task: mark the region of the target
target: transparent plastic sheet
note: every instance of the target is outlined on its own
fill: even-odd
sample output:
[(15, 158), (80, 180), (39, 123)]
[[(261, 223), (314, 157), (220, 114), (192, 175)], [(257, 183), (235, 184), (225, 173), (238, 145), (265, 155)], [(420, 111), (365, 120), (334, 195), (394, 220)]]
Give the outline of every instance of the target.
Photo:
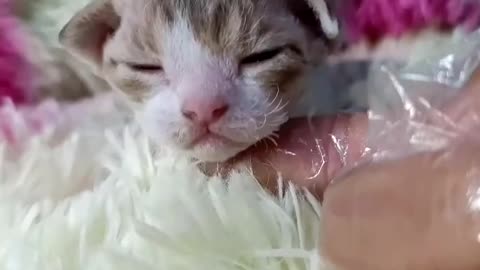
[[(431, 50), (436, 52), (420, 60), (403, 65), (397, 66), (390, 64), (378, 63), (373, 67), (368, 81), (369, 99), (369, 146), (376, 149), (374, 155), (376, 159), (399, 156), (419, 151), (432, 151), (444, 146), (461, 131), (461, 127), (456, 125), (457, 116), (451, 115), (450, 109), (459, 105), (466, 91), (474, 73), (480, 62), (480, 33), (476, 32), (466, 35), (458, 35), (453, 37), (449, 44), (441, 44)], [(476, 115), (472, 115), (467, 118), (474, 119)]]
[(455, 36), (449, 44), (440, 44), (421, 60), (405, 64), (375, 63), (368, 80), (369, 97), (368, 130), (364, 156), (358, 159), (354, 168), (336, 176), (324, 193), (323, 235), (325, 256), (341, 269), (372, 270), (427, 270), (450, 269), (467, 270), (480, 269), (480, 139), (479, 135), (480, 119), (480, 33), (476, 32), (463, 36)]

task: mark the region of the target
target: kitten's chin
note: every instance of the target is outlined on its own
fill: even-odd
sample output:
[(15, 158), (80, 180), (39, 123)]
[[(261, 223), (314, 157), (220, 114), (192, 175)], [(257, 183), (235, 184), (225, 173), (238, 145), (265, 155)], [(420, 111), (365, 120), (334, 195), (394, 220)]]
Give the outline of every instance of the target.
[(188, 156), (197, 160), (201, 162), (223, 162), (228, 160), (232, 158), (249, 147), (252, 144), (243, 142), (239, 142), (228, 137), (214, 133), (209, 132), (203, 135), (198, 136), (194, 139), (186, 144), (181, 145), (177, 144), (178, 147)]
[(193, 158), (201, 162), (224, 162), (234, 157), (241, 152), (247, 149), (250, 146), (247, 144), (241, 145), (237, 144), (233, 145), (229, 145), (228, 143), (212, 142), (196, 146), (191, 149), (187, 150), (187, 154)]

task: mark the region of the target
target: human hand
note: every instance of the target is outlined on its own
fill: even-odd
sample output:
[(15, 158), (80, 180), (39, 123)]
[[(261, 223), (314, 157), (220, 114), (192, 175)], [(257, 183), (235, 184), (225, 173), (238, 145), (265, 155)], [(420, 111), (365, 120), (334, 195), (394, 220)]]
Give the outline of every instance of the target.
[(447, 270), (456, 269), (461, 270), (480, 269), (480, 244), (478, 238), (480, 231), (479, 193), (480, 181), (480, 141), (466, 141), (438, 151), (421, 153), (398, 160), (383, 161), (362, 165), (345, 174), (326, 189), (323, 205), (322, 228), (324, 255), (342, 269), (375, 270)]
[(233, 170), (240, 168), (250, 168), (257, 179), (264, 187), (276, 193), (279, 175), (284, 180), (292, 182), (297, 186), (307, 188), (321, 199), (323, 191), (333, 177), (341, 171), (355, 164), (365, 153), (365, 144), (368, 121), (366, 114), (342, 115), (327, 117), (292, 119), (279, 130), (279, 136), (275, 143), (268, 141), (262, 142), (245, 151), (226, 163), (202, 164), (201, 168), (208, 174), (220, 173), (226, 175)]

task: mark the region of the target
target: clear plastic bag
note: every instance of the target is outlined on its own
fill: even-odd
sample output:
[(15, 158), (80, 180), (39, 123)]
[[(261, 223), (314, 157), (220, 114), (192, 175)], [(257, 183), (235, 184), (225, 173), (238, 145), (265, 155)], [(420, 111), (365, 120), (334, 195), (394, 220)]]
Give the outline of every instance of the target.
[(335, 181), (327, 187), (324, 195), (323, 238), (325, 256), (341, 269), (380, 270), (480, 269), (480, 214), (479, 210), (480, 170), (480, 80), (479, 64), (480, 56), (480, 34), (476, 32), (467, 35), (454, 37), (449, 44), (441, 44), (422, 60), (396, 66), (379, 62), (373, 69), (368, 80), (369, 98), (368, 129), (366, 142), (367, 156), (358, 160), (354, 168), (335, 177)]
[[(466, 91), (473, 91), (467, 88), (480, 61), (480, 33), (475, 32), (467, 35), (455, 35), (447, 44), (440, 44), (435, 48), (431, 48), (433, 52), (422, 59), (408, 63), (402, 66), (396, 66), (380, 63), (375, 66), (370, 75), (368, 84), (369, 96), (369, 146), (376, 149), (375, 158), (382, 159), (395, 156), (404, 155), (413, 152), (428, 150), (432, 151), (445, 146), (465, 128), (457, 124), (463, 116), (455, 115), (453, 111), (468, 99), (475, 98), (473, 94), (469, 97), (464, 97)], [(472, 120), (476, 115), (466, 116)]]

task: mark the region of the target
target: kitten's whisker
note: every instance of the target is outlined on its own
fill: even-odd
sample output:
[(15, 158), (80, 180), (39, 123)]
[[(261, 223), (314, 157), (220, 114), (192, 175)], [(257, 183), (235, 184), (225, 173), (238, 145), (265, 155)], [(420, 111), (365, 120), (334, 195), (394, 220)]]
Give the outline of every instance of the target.
[(272, 142), (275, 147), (278, 147), (278, 143), (277, 143), (275, 138), (271, 135), (266, 138), (266, 139), (271, 142)]
[(262, 129), (266, 126), (268, 121), (267, 122), (268, 118), (268, 116), (266, 113), (266, 116), (265, 114), (262, 122), (260, 126), (257, 126), (258, 129)]
[(276, 107), (274, 111), (276, 112), (281, 111), (288, 105), (288, 101), (284, 102), (283, 101), (281, 98), (280, 101)]
[(277, 86), (277, 90), (275, 95), (271, 102), (267, 104), (267, 108), (268, 107), (272, 106), (275, 102), (279, 95), (279, 91), (280, 92), (278, 87)]
[(269, 136), (271, 136), (277, 139), (280, 137), (278, 133), (279, 132), (274, 132)]
[(283, 101), (284, 100), (280, 99), (278, 104), (271, 110), (266, 114), (269, 115), (275, 114), (281, 111), (286, 107), (288, 103), (286, 103), (282, 105)]

